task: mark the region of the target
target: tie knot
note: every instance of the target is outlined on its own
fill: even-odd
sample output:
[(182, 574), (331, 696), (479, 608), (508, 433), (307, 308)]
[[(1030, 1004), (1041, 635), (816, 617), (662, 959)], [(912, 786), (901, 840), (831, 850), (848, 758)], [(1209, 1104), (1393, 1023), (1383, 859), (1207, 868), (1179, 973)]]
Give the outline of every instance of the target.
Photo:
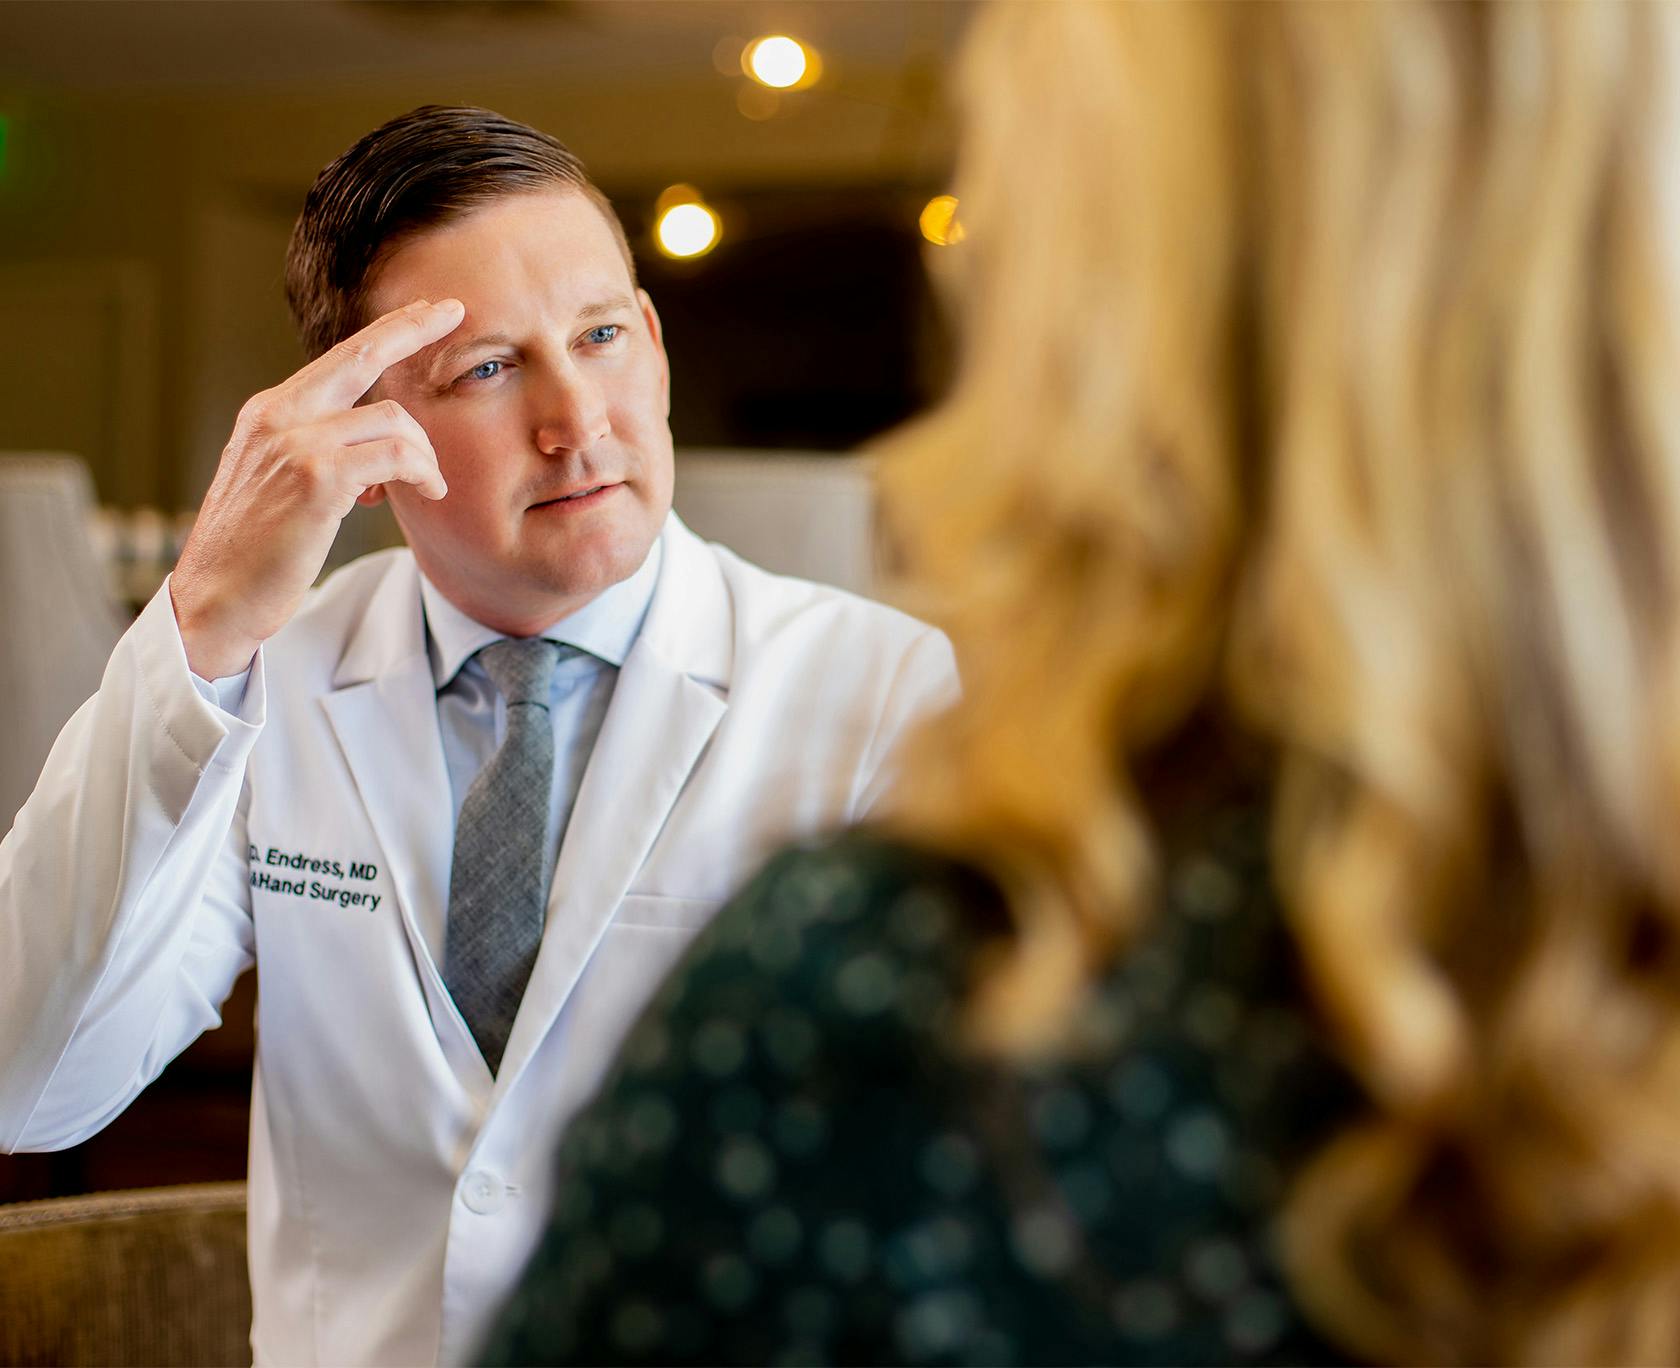
[(534, 703), (545, 707), (549, 705), (551, 680), (562, 653), (560, 644), (544, 638), (506, 638), (484, 648), (478, 653), (486, 670), (509, 706)]

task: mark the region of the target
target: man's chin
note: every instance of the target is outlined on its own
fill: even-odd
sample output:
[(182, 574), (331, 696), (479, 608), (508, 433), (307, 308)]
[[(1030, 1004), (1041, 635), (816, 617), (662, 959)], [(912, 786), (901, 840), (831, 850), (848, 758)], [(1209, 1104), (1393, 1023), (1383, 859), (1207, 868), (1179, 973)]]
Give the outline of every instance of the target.
[(537, 580), (555, 589), (575, 593), (592, 587), (597, 593), (633, 575), (645, 561), (659, 532), (659, 524), (627, 526), (620, 520), (603, 520), (597, 525), (578, 525), (562, 538), (554, 539), (539, 536), (531, 549), (535, 559), (530, 568)]
[(525, 594), (560, 607), (561, 614), (571, 612), (617, 584), (631, 578), (644, 565), (658, 536), (658, 528), (633, 534), (624, 529), (604, 530), (602, 535), (571, 539), (564, 548), (544, 548), (537, 559), (518, 568), (517, 577)]
[(461, 553), (460, 545), (447, 550), (408, 539), (422, 570), (449, 601), (480, 623), (511, 635), (529, 635), (584, 607), (601, 593), (634, 575), (645, 562), (663, 526), (664, 516), (651, 520), (591, 519), (566, 524), (537, 522), (534, 514), (522, 545), (494, 557)]

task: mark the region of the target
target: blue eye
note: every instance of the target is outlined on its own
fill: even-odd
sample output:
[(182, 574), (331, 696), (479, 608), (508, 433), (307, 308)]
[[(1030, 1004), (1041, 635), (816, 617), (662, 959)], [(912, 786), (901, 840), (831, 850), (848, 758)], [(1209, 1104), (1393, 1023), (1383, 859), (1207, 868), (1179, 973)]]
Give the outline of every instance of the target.
[(589, 331), (585, 336), (586, 341), (594, 345), (606, 345), (615, 340), (620, 330), (620, 325), (603, 325)]
[(487, 380), (493, 378), (500, 373), (504, 363), (498, 360), (488, 360), (474, 367), (466, 373), (464, 378), (474, 380)]

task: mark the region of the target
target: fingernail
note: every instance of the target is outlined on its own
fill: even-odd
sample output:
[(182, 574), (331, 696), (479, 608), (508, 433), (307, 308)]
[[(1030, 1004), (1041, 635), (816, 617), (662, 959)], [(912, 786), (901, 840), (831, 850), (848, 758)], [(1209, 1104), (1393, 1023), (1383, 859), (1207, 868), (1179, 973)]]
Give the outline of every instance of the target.
[(450, 298), (446, 298), (437, 302), (435, 306), (440, 310), (464, 312), (464, 306), (458, 299)]

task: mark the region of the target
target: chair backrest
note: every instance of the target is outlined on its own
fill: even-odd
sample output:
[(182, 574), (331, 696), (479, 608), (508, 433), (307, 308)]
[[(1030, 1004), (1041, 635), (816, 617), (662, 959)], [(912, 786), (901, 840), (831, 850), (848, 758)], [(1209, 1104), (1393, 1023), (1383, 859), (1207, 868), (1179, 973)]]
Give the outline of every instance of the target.
[(0, 747), (0, 833), (6, 829), (32, 789), (57, 733), (77, 707), (94, 693), (123, 624), (110, 597), (91, 539), (92, 483), (83, 462), (60, 454), (0, 454), (0, 711), (7, 743)]
[(674, 506), (680, 517), (701, 537), (721, 543), (764, 569), (835, 585), (869, 597), (875, 593), (873, 462), (867, 457), (804, 453), (681, 449), (676, 454)]
[(0, 1365), (249, 1365), (251, 1308), (246, 1250), (246, 1184), (216, 1183), (0, 1205)]

